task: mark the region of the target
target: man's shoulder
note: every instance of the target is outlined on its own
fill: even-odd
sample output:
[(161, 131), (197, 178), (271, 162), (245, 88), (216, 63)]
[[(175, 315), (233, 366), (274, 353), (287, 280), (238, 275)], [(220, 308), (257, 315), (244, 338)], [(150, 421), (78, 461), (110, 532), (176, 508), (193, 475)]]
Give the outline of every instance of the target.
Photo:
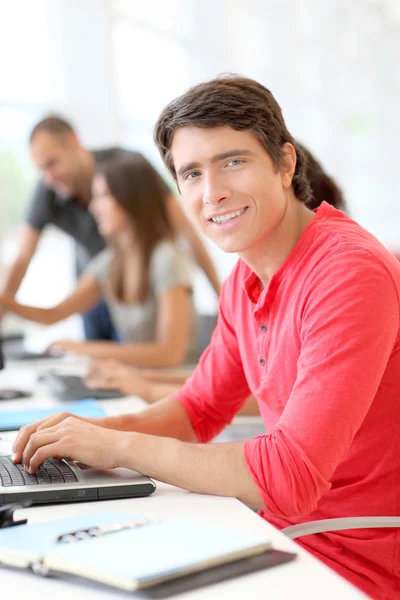
[(56, 198), (56, 194), (55, 191), (45, 184), (43, 180), (39, 180), (36, 185), (32, 197), (32, 203), (37, 205), (39, 204), (43, 205), (44, 204), (49, 205), (55, 202)]
[(333, 298), (336, 293), (341, 294), (344, 288), (349, 296), (369, 295), (373, 289), (380, 289), (384, 293), (390, 294), (395, 290), (396, 294), (400, 296), (400, 264), (392, 254), (369, 232), (355, 222), (348, 219), (338, 226), (330, 224), (322, 228), (315, 240), (316, 244), (310, 244), (307, 257), (301, 264), (301, 272), (297, 278), (292, 278), (290, 285), (301, 287), (303, 297), (309, 299), (313, 297), (318, 298), (321, 293), (327, 293), (334, 304)]
[(398, 268), (392, 254), (374, 235), (365, 229), (355, 221), (348, 217), (339, 223), (327, 224), (324, 229), (323, 234), (323, 241), (321, 244), (325, 251), (325, 257), (332, 262), (346, 262), (350, 264), (359, 263), (365, 263), (376, 262), (390, 269), (394, 266)]
[(142, 156), (139, 152), (120, 147), (107, 147), (109, 148), (96, 149), (92, 151), (93, 154), (97, 163), (101, 163), (106, 162), (117, 159), (132, 156)]
[(42, 230), (46, 225), (53, 221), (56, 210), (56, 205), (57, 201), (55, 192), (50, 188), (41, 180), (37, 182), (37, 183), (31, 196), (27, 209), (25, 217), (26, 222), (32, 227), (38, 230)]

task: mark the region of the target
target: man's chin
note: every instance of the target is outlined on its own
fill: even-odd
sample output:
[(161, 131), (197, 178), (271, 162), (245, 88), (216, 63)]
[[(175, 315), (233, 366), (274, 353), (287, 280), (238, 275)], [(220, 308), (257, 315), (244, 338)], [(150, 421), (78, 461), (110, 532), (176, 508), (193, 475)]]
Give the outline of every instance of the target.
[(225, 240), (219, 242), (215, 242), (219, 249), (225, 253), (229, 253), (230, 254), (242, 252), (244, 249), (242, 244), (235, 243), (231, 241)]
[(61, 185), (55, 185), (54, 184), (53, 189), (57, 194), (57, 195), (64, 199), (67, 199), (73, 196), (73, 191), (69, 188), (67, 186), (63, 185), (59, 184)]

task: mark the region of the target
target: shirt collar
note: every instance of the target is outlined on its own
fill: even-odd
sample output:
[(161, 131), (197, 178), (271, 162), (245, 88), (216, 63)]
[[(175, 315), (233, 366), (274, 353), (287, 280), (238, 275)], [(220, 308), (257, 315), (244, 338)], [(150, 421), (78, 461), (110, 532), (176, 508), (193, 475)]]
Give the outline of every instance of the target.
[(302, 233), (296, 244), (283, 263), (271, 278), (267, 286), (263, 288), (260, 280), (256, 273), (251, 271), (242, 284), (244, 291), (251, 302), (255, 305), (263, 306), (267, 300), (271, 302), (285, 274), (291, 270), (291, 266), (294, 262), (298, 262), (307, 250), (309, 237), (314, 230), (317, 223), (326, 218), (328, 218), (338, 211), (326, 202), (322, 202), (320, 206), (314, 212), (316, 216)]
[(73, 197), (70, 196), (66, 197), (61, 196), (56, 193), (55, 194), (55, 199), (56, 203), (60, 206), (63, 206), (73, 201)]

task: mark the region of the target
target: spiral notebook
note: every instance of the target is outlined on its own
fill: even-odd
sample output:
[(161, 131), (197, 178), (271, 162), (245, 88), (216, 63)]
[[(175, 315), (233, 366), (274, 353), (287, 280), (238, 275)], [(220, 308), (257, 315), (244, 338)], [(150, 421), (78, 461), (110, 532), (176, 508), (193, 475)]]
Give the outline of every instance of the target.
[[(22, 525), (0, 530), (0, 563), (13, 567), (28, 568), (41, 575), (71, 576), (86, 579), (130, 592), (154, 589), (154, 594), (148, 597), (159, 598), (241, 574), (240, 565), (244, 559), (265, 556), (271, 552), (271, 544), (264, 535), (211, 524), (205, 521), (185, 518), (169, 518), (157, 519), (139, 515), (105, 511), (99, 511), (44, 524)], [(215, 567), (236, 564), (229, 574), (223, 573), (215, 577)], [(185, 590), (164, 585), (185, 578)], [(205, 574), (209, 572), (211, 576), (199, 582), (190, 578), (191, 574)], [(295, 556), (287, 553), (282, 553), (281, 561), (275, 558), (275, 563), (289, 561)], [(270, 566), (265, 560), (256, 570)], [(252, 572), (254, 568), (243, 571)]]

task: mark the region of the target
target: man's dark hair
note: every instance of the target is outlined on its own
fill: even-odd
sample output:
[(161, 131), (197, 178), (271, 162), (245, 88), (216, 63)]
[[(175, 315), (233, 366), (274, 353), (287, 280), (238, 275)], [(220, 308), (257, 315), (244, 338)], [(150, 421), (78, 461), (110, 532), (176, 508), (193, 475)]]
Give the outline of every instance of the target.
[(296, 150), (297, 162), (292, 184), (296, 197), (304, 203), (310, 202), (311, 192), (306, 173), (304, 154), (286, 127), (281, 108), (270, 91), (254, 80), (239, 76), (225, 75), (193, 87), (169, 104), (162, 112), (155, 126), (154, 139), (164, 163), (176, 180), (176, 175), (171, 154), (171, 146), (174, 135), (178, 129), (188, 126), (203, 128), (213, 128), (221, 126), (228, 126), (235, 130), (247, 130), (252, 132), (262, 144), (277, 168), (281, 167), (284, 155), (283, 143), (290, 142)]
[(76, 133), (72, 125), (68, 121), (61, 117), (56, 115), (49, 115), (39, 121), (33, 128), (30, 134), (29, 139), (29, 144), (31, 144), (33, 140), (37, 133), (44, 131), (60, 137), (71, 134), (75, 135)]
[(326, 173), (322, 166), (310, 151), (304, 145), (299, 144), (307, 160), (306, 167), (307, 176), (311, 186), (312, 196), (309, 202), (307, 202), (307, 207), (311, 210), (318, 208), (323, 201), (328, 203), (336, 208), (345, 212), (347, 211), (346, 203), (343, 194), (341, 190), (332, 177)]

